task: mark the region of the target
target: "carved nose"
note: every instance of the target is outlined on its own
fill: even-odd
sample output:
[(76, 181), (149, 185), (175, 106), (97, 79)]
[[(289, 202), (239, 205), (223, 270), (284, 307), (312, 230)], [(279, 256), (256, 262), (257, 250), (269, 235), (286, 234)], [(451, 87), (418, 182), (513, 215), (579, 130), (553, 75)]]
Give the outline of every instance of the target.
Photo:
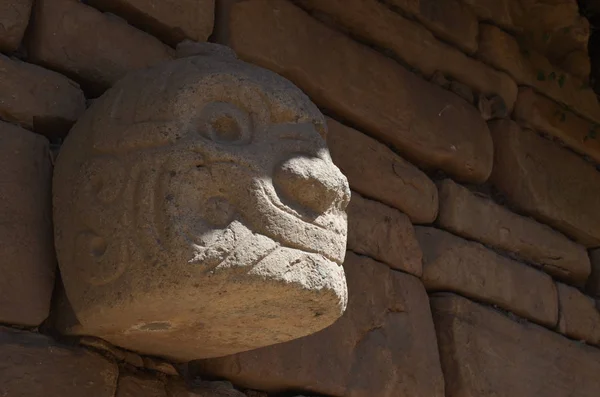
[(343, 210), (347, 206), (350, 194), (348, 184), (344, 175), (331, 163), (319, 158), (295, 157), (281, 163), (275, 172), (274, 179), (275, 187), (279, 193), (283, 193), (286, 198), (296, 204), (318, 213), (323, 213), (336, 206)]

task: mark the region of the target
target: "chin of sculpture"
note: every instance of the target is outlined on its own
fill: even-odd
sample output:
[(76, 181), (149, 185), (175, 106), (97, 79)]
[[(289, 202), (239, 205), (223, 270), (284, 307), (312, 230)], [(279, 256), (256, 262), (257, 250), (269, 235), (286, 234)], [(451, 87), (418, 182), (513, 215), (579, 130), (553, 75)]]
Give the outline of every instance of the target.
[(331, 160), (324, 137), (326, 126), (324, 118), (309, 98), (283, 77), (228, 56), (191, 56), (131, 74), (95, 101), (72, 129), (56, 162), (53, 191), (56, 246), (64, 289), (55, 313), (60, 331), (68, 334), (97, 336), (124, 348), (181, 361), (231, 354), (302, 337), (325, 328), (341, 316), (346, 307), (347, 292), (343, 266), (347, 233), (346, 207), (350, 197), (348, 182)]

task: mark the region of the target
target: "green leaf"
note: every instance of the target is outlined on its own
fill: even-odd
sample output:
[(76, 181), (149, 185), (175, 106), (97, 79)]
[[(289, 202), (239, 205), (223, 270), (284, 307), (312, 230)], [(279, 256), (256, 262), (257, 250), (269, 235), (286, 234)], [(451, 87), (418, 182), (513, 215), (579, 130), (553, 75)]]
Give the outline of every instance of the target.
[(556, 78), (556, 74), (554, 71), (552, 72), (548, 75), (548, 79), (551, 81), (555, 80)]
[(538, 81), (545, 81), (546, 79), (545, 75), (542, 71), (538, 71), (537, 78)]
[(558, 80), (559, 87), (563, 87), (566, 81), (566, 75), (562, 74), (561, 75)]

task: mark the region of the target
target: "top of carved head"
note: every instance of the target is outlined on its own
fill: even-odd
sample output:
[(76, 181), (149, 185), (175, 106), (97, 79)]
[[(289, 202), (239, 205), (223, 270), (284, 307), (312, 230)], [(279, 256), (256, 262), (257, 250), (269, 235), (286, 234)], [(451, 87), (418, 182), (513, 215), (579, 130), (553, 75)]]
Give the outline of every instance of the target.
[[(231, 353), (303, 336), (331, 324), (343, 312), (348, 298), (341, 263), (344, 257), (347, 225), (344, 211), (350, 196), (348, 182), (331, 160), (325, 142), (326, 125), (322, 114), (301, 91), (279, 75), (231, 58), (196, 56), (173, 61), (129, 75), (95, 102), (74, 127), (61, 150), (55, 171), (54, 194), (56, 244), (65, 290), (78, 323), (64, 332), (94, 334), (131, 349), (181, 359), (197, 358)], [(179, 351), (168, 343), (174, 339), (201, 339), (204, 346), (189, 354)]]

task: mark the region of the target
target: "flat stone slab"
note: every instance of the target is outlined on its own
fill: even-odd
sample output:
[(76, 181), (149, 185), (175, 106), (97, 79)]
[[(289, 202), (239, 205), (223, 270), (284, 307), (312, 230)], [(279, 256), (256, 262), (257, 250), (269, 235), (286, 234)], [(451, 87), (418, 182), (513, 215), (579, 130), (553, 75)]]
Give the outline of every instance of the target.
[(393, 146), (407, 159), (426, 168), (441, 169), (461, 180), (477, 183), (484, 182), (491, 172), (493, 147), (487, 127), (476, 108), (456, 95), (420, 78), (389, 58), (314, 19), (290, 2), (282, 0), (258, 1), (252, 0), (236, 3), (222, 9), (222, 31), (217, 33), (218, 42), (231, 46), (241, 58), (272, 70), (288, 78), (306, 92), (317, 105), (350, 122), (361, 130)]
[(423, 251), (423, 283), (429, 292), (443, 291), (454, 292), (473, 299), (495, 305), (537, 323), (551, 327), (556, 326), (558, 319), (558, 298), (556, 288), (550, 276), (531, 267), (501, 256), (478, 243), (466, 240), (438, 229), (426, 227), (416, 227), (416, 234)]
[(335, 396), (370, 397), (374, 396), (389, 397), (401, 395), (443, 397), (444, 393), (444, 382), (439, 365), (437, 349), (427, 295), (421, 283), (416, 277), (390, 270), (389, 266), (348, 252), (344, 264), (348, 280), (350, 301), (345, 315), (329, 328), (310, 336), (290, 342), (222, 358), (193, 362), (191, 366), (193, 373), (202, 373), (225, 378), (240, 386), (271, 392), (304, 390), (308, 394), (314, 393)]
[(0, 0), (0, 51), (7, 53), (17, 50), (22, 40), (29, 22), (30, 13), (33, 4), (33, 0)]
[(558, 330), (572, 339), (584, 341), (590, 344), (600, 346), (600, 312), (596, 308), (596, 303), (594, 299), (585, 295), (575, 288), (561, 283), (557, 283), (560, 311)]
[(596, 397), (600, 388), (600, 350), (574, 341), (534, 324), (514, 321), (500, 312), (452, 294), (432, 295), (431, 303), (445, 377), (446, 395), (467, 397), (498, 396), (528, 397), (533, 396), (562, 397), (575, 394), (579, 397)]
[(116, 364), (97, 354), (81, 348), (62, 346), (45, 336), (38, 334), (26, 332), (0, 327), (0, 388), (0, 395), (13, 397), (44, 396), (58, 396), (115, 397), (119, 369)]
[(481, 242), (489, 246), (516, 254), (520, 258), (543, 268), (545, 272), (557, 278), (582, 286), (590, 275), (590, 262), (585, 247), (574, 242), (565, 236), (549, 227), (530, 218), (519, 215), (487, 198), (480, 196), (457, 184), (449, 178), (438, 183), (440, 210), (437, 222), (443, 228), (468, 239)]
[(514, 205), (524, 212), (564, 233), (587, 247), (600, 247), (600, 175), (594, 166), (575, 154), (553, 142), (541, 137), (531, 130), (523, 130), (514, 122), (506, 120), (489, 123), (493, 136), (495, 149), (494, 170), (490, 181)]
[(49, 314), (51, 296), (53, 291), (56, 262), (53, 245), (51, 195), (52, 167), (48, 142), (46, 138), (13, 125), (0, 121), (0, 242), (0, 275), (0, 323), (30, 326), (39, 326)]

